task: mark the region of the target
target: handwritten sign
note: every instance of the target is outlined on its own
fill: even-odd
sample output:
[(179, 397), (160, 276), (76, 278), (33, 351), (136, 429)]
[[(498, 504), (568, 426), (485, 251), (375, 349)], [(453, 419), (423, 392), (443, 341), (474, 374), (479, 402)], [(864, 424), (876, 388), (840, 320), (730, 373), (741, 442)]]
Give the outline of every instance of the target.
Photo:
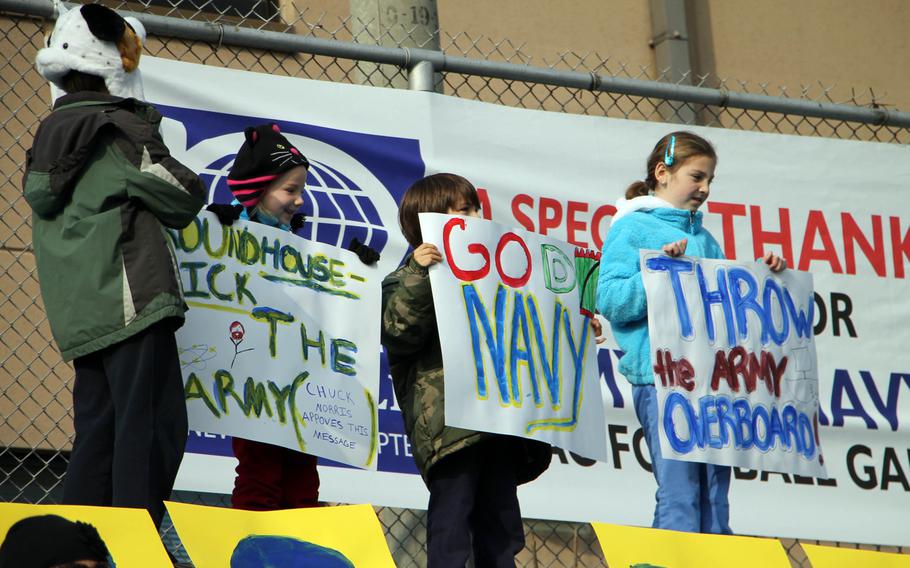
[(511, 229), (490, 221), (436, 214), (420, 214), (423, 239), (438, 246), (445, 261), (429, 271), (445, 369), (445, 418), (448, 425), (542, 440), (594, 459), (606, 460), (606, 437), (593, 334), (588, 317), (582, 314), (579, 276), (576, 272), (575, 248), (568, 244), (519, 229)]
[(179, 536), (195, 566), (199, 568), (209, 568), (267, 566), (306, 566), (332, 568), (374, 567), (381, 568), (394, 568), (394, 563), (377, 516), (370, 505), (339, 506), (262, 512), (170, 502), (166, 502), (167, 508)]
[(774, 274), (762, 263), (740, 263), (684, 257), (671, 258), (654, 251), (641, 251), (642, 275), (647, 295), (650, 338), (658, 400), (661, 447), (664, 457), (821, 477), (827, 477), (818, 436), (818, 379), (813, 327), (814, 308), (812, 274), (790, 270)]
[(301, 239), (293, 234), (259, 224), (240, 221), (223, 227), (214, 215), (205, 212), (182, 231), (170, 231), (186, 300), (190, 307), (185, 325), (177, 333), (191, 429), (268, 442), (367, 469), (376, 468), (380, 290), (377, 269), (363, 265), (352, 252)]

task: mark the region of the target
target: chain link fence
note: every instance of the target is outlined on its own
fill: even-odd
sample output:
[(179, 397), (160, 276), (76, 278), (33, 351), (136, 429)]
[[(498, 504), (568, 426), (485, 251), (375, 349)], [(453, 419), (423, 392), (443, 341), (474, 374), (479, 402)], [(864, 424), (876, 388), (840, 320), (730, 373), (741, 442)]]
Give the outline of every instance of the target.
[[(63, 364), (52, 341), (40, 298), (30, 235), (30, 211), (20, 191), (20, 176), (34, 130), (50, 108), (46, 83), (34, 69), (34, 58), (54, 22), (26, 0), (21, 0), (21, 9), (8, 0), (0, 17), (0, 242), (0, 311), (4, 324), (0, 341), (0, 482), (0, 500), (39, 503), (58, 503), (72, 435), (70, 386), (74, 375), (71, 366)], [(437, 45), (446, 54), (479, 60), (521, 64), (619, 78), (664, 82), (666, 75), (652, 68), (628, 66), (595, 53), (564, 52), (542, 62), (534, 61), (522, 44), (445, 30), (432, 37), (402, 23), (380, 28), (374, 22), (333, 16), (263, 0), (237, 8), (238, 3), (221, 0), (144, 0), (140, 2), (104, 2), (115, 9), (154, 14), (178, 21), (204, 22), (221, 32), (233, 26), (344, 42), (431, 48)], [(436, 89), (448, 95), (518, 107), (628, 119), (688, 123), (735, 129), (906, 144), (910, 141), (910, 129), (763, 111), (739, 109), (448, 72), (436, 74)], [(337, 82), (406, 87), (409, 72), (401, 67), (304, 53), (290, 53), (235, 47), (222, 43), (149, 35), (145, 51), (154, 56), (242, 70)], [(590, 524), (526, 520), (527, 547), (518, 558), (520, 566), (539, 568), (606, 565)], [(384, 507), (376, 509), (398, 567), (425, 566), (426, 517), (423, 511)], [(875, 108), (880, 106), (872, 92), (860, 95), (808, 84), (795, 90), (707, 76), (682, 78), (685, 83), (715, 89)], [(176, 500), (229, 507), (229, 498), (220, 495), (174, 492)], [(161, 537), (178, 558), (187, 559), (174, 530), (166, 520)], [(797, 540), (781, 539), (794, 566), (809, 566)], [(899, 547), (863, 547), (904, 553)], [(845, 543), (820, 543), (856, 547)]]

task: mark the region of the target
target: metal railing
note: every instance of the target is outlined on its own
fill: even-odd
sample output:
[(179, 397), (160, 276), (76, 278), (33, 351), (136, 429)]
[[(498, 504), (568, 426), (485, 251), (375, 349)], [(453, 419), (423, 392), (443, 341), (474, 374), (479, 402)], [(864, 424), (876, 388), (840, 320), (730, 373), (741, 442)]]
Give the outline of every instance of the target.
[[(369, 23), (350, 18), (335, 20), (303, 10), (269, 9), (267, 18), (257, 17), (259, 3), (246, 12), (213, 10), (211, 0), (199, 0), (199, 8), (184, 0), (169, 0), (172, 4), (145, 1), (104, 3), (139, 18), (150, 32), (145, 51), (155, 56), (232, 68), (340, 82), (409, 86), (414, 89), (440, 90), (449, 95), (519, 107), (630, 119), (678, 122), (747, 130), (897, 143), (910, 143), (910, 113), (883, 108), (871, 94), (866, 98), (824, 87), (800, 87), (795, 97), (786, 89), (710, 77), (687, 77), (689, 84), (666, 82), (659, 70), (625, 65), (594, 54), (562, 53), (538, 66), (519, 44), (442, 30), (437, 38), (441, 51), (387, 44), (390, 37), (408, 37), (408, 28), (386, 29), (371, 37)], [(37, 124), (49, 111), (45, 82), (34, 69), (34, 58), (53, 22), (54, 4), (49, 0), (0, 0), (0, 196), (0, 313), (5, 323), (0, 343), (0, 501), (58, 502), (71, 436), (71, 367), (62, 363), (51, 340), (38, 289), (31, 246), (29, 212), (19, 186), (24, 157)], [(526, 520), (527, 546), (518, 559), (522, 567), (604, 566), (604, 561), (590, 525)], [(425, 565), (425, 513), (385, 507), (377, 510), (396, 563), (401, 567)], [(175, 499), (224, 506), (229, 502), (224, 496), (176, 492)], [(794, 566), (809, 565), (797, 541), (783, 540)], [(166, 523), (161, 537), (178, 556), (184, 555), (173, 529)], [(901, 552), (898, 548), (876, 547)]]

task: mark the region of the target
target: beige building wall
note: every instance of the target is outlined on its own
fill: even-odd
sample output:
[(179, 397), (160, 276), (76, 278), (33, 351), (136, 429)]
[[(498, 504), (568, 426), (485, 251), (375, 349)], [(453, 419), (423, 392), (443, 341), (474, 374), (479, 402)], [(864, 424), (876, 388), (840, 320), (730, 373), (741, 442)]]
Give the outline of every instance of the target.
[[(871, 104), (870, 88), (875, 94), (876, 102), (910, 112), (910, 3), (905, 0), (870, 0), (863, 2), (848, 0), (764, 0), (760, 2), (740, 0), (692, 0), (691, 9), (697, 55), (692, 64), (699, 72), (721, 77), (749, 81), (752, 86), (767, 82), (771, 94), (777, 95), (781, 86), (788, 87), (789, 96), (799, 96), (801, 85), (809, 86), (811, 95), (821, 95), (822, 87), (831, 87), (830, 96), (837, 102), (851, 102), (854, 89), (861, 104)], [(728, 88), (735, 89), (735, 83), (728, 83)]]
[[(563, 0), (557, 1), (535, 0), (501, 0), (494, 2), (479, 0), (438, 0), (440, 27), (443, 32), (453, 35), (463, 31), (472, 36), (484, 35), (497, 41), (506, 39), (532, 57), (531, 65), (545, 66), (560, 62), (560, 53), (571, 52), (585, 57), (585, 62), (592, 68), (606, 58), (608, 70), (618, 73), (625, 64), (633, 75), (637, 75), (642, 67), (654, 67), (654, 58), (648, 43), (651, 37), (650, 8), (647, 0)], [(563, 68), (578, 61), (569, 58), (556, 66)]]

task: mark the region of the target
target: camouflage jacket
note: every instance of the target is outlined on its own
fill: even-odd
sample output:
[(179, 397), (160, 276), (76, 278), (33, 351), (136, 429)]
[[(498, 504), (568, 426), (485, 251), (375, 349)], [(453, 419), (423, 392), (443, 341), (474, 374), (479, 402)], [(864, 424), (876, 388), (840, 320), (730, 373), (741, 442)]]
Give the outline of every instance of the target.
[[(386, 277), (382, 286), (382, 342), (386, 349), (395, 391), (402, 414), (416, 464), (425, 480), (431, 467), (442, 458), (474, 444), (497, 435), (446, 426), (444, 415), (444, 392), (442, 356), (428, 272), (409, 256), (403, 266)], [(540, 442), (515, 438), (516, 481), (520, 484), (534, 479), (548, 468), (552, 454), (550, 445)]]
[(410, 255), (404, 265), (384, 279), (382, 286), (382, 342), (387, 351), (394, 388), (417, 466), (425, 480), (429, 470), (439, 459), (487, 438), (489, 434), (445, 426), (444, 413), (444, 394), (442, 357), (427, 267), (420, 266)]

